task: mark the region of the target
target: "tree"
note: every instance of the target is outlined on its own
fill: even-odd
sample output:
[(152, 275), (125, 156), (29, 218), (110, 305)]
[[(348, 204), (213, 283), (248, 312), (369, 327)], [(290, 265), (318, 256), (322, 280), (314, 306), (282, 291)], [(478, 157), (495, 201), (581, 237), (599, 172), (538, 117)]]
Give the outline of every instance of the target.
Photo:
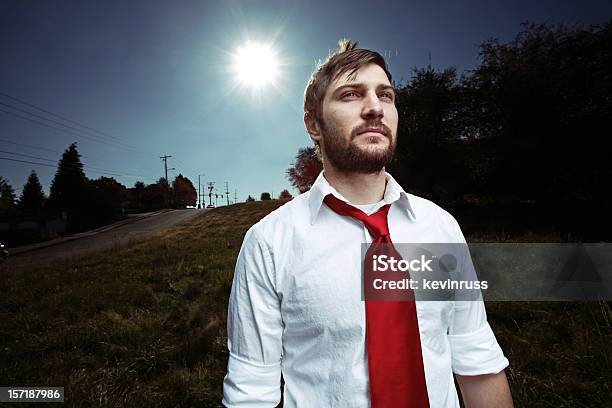
[(88, 180), (84, 172), (78, 151), (76, 143), (72, 143), (64, 153), (58, 164), (58, 168), (50, 188), (49, 205), (51, 210), (59, 214), (65, 212), (67, 215), (67, 226), (69, 231), (75, 231), (85, 229), (88, 225), (88, 218), (91, 218), (88, 207), (91, 203), (91, 198)]
[(271, 196), (270, 193), (266, 192), (263, 192), (261, 195), (260, 200), (271, 200)]
[(317, 156), (314, 147), (306, 147), (304, 148), (300, 148), (296, 157), (295, 163), (290, 166), (286, 173), (289, 180), (294, 187), (301, 193), (303, 193), (309, 190), (323, 168), (321, 162)]
[(141, 208), (143, 205), (143, 195), (146, 185), (141, 181), (137, 181), (132, 189), (130, 189), (130, 208)]
[(612, 91), (612, 78), (609, 74), (612, 61), (612, 21), (608, 21), (604, 27), (577, 27), (551, 26), (543, 24), (525, 24), (522, 31), (508, 44), (491, 39), (480, 46), (481, 64), (466, 78), (465, 87), (471, 94), (470, 107), (473, 132), (487, 151), (483, 153), (492, 163), (485, 188), (498, 194), (510, 192), (517, 196), (545, 201), (564, 201), (574, 199), (612, 198), (610, 191), (601, 180), (609, 180), (612, 175), (607, 149), (597, 148), (606, 145), (608, 136), (612, 131), (610, 95)]
[(396, 105), (401, 119), (398, 128), (398, 144), (394, 161), (388, 168), (402, 185), (411, 191), (423, 196), (438, 199), (455, 195), (454, 191), (461, 182), (455, 179), (455, 175), (460, 174), (455, 167), (462, 162), (463, 158), (457, 156), (455, 151), (458, 144), (458, 109), (461, 105), (459, 97), (459, 87), (455, 68), (449, 68), (439, 72), (429, 67), (424, 69), (415, 69), (411, 81), (406, 85), (399, 87)]
[(254, 199), (253, 197), (249, 195), (246, 200), (246, 202), (253, 202), (255, 201), (255, 197)]
[[(149, 210), (158, 210), (164, 207), (165, 201), (165, 184), (161, 184), (158, 182), (146, 186), (142, 193), (142, 203), (143, 207)], [(166, 180), (161, 177), (160, 181), (164, 182)]]
[(171, 192), (170, 191), (170, 185), (168, 181), (165, 177), (162, 177), (158, 179), (157, 184), (161, 190), (162, 192), (162, 196), (163, 200), (162, 207), (168, 207)]
[(293, 198), (293, 197), (290, 192), (286, 189), (282, 190), (279, 196), (279, 199), (289, 199), (289, 200)]
[(36, 172), (33, 169), (23, 188), (19, 199), (18, 206), (23, 215), (28, 215), (37, 216), (42, 214), (43, 209), (45, 202), (45, 196), (43, 190)]
[(13, 189), (9, 182), (0, 175), (0, 211), (4, 212), (8, 212), (14, 209), (15, 205), (15, 194)]
[(195, 206), (197, 199), (197, 192), (192, 183), (189, 179), (179, 174), (172, 183), (173, 205), (176, 208), (184, 208), (187, 206)]
[(90, 181), (93, 199), (91, 205), (90, 212), (95, 215), (95, 224), (100, 225), (112, 221), (116, 214), (126, 206), (128, 198), (127, 188), (112, 177), (105, 177), (103, 176), (95, 180)]

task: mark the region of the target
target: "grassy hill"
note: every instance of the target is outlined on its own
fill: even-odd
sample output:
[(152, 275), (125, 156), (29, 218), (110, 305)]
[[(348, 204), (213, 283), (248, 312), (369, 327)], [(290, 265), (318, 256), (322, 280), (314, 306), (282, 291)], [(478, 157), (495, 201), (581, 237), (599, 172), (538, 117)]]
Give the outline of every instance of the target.
[[(227, 361), (226, 338), (226, 313), (235, 260), (246, 229), (284, 202), (269, 201), (241, 204), (215, 209), (165, 234), (81, 259), (76, 259), (36, 269), (4, 272), (0, 285), (0, 384), (15, 386), (65, 386), (66, 406), (219, 406)], [(604, 406), (612, 400), (610, 387), (612, 316), (609, 303), (488, 303), (489, 320), (512, 365), (508, 372), (516, 406), (594, 407)]]

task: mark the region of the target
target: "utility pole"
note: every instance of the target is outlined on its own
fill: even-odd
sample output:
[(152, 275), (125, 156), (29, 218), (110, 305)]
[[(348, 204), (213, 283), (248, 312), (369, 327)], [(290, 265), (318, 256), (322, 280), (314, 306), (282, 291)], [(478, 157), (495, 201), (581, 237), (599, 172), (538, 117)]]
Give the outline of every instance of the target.
[(160, 159), (162, 159), (164, 163), (164, 172), (165, 176), (166, 186), (164, 190), (165, 205), (167, 206), (168, 202), (168, 193), (169, 185), (168, 174), (167, 159), (173, 157), (170, 155), (163, 155), (165, 156), (160, 156)]
[(207, 185), (208, 185), (209, 195), (209, 204), (212, 208), (212, 191), (214, 188), (214, 186), (215, 182), (208, 182)]
[(225, 194), (226, 194), (227, 205), (229, 206), (229, 196), (228, 183), (226, 180), (225, 184), (226, 190)]
[(160, 159), (162, 159), (164, 163), (164, 169), (166, 182), (168, 182), (168, 172), (167, 163), (167, 159), (173, 157), (170, 155), (163, 155), (165, 156), (160, 156)]
[(237, 189), (235, 189), (234, 199), (234, 203), (237, 203)]
[(201, 208), (206, 206), (204, 205), (202, 205), (202, 201), (201, 186), (200, 178), (201, 176), (205, 176), (205, 174), (198, 174), (198, 203), (197, 208)]

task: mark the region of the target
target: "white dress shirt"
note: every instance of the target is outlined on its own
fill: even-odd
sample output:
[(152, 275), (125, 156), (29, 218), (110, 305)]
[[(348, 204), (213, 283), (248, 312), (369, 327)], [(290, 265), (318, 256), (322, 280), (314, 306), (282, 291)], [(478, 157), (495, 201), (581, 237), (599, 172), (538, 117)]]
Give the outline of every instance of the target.
[[(223, 387), (223, 404), (228, 407), (275, 407), (280, 401), (280, 377), (284, 375), (284, 407), (370, 407), (365, 324), (365, 303), (361, 299), (361, 243), (373, 240), (364, 225), (355, 219), (338, 215), (322, 202), (328, 193), (350, 203), (329, 184), (321, 173), (310, 190), (272, 212), (250, 228), (245, 237), (237, 260), (228, 311), (228, 338), (229, 360)], [(487, 321), (483, 301), (417, 301), (417, 312), (427, 388), (431, 407), (460, 407), (452, 373), (471, 375), (499, 373), (508, 363)], [(428, 200), (406, 193), (388, 173), (384, 200), (368, 210), (373, 211), (384, 204), (392, 204), (387, 217), (393, 243), (466, 243), (455, 218)]]

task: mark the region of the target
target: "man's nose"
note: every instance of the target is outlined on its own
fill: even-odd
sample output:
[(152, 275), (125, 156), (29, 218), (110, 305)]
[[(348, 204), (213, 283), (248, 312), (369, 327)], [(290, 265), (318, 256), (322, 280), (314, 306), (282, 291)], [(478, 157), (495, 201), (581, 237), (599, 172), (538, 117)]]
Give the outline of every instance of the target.
[(364, 100), (364, 105), (362, 111), (362, 116), (366, 119), (382, 118), (384, 115), (383, 107), (378, 97), (375, 93), (370, 93)]

